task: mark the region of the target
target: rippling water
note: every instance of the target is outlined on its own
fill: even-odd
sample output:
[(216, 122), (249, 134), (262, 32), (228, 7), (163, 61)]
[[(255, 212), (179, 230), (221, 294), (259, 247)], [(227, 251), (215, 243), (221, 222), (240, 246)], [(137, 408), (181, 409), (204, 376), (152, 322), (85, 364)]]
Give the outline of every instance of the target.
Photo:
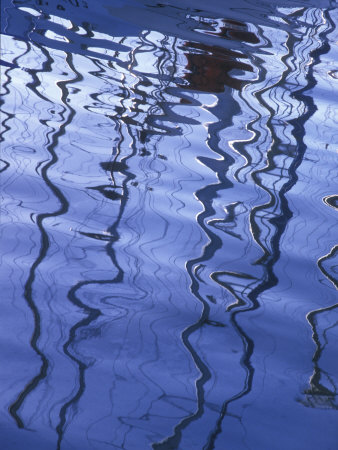
[(140, 0), (2, 0), (1, 115), (1, 343), (0, 347), (1, 407), (0, 438), (2, 450), (172, 449), (333, 450), (338, 449), (338, 284), (337, 207), (338, 87), (338, 8), (336, 2), (231, 0), (144, 2)]

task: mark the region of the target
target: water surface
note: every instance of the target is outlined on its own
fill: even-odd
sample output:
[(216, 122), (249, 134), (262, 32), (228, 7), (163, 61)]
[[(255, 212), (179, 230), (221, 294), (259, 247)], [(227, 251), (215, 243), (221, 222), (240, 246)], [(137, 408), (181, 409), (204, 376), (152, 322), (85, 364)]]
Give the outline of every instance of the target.
[(1, 333), (0, 358), (1, 398), (0, 441), (3, 450), (171, 449), (332, 450), (338, 449), (338, 304), (337, 188), (338, 106), (338, 9), (334, 1), (188, 1), (159, 3), (139, 0), (2, 0), (1, 110)]

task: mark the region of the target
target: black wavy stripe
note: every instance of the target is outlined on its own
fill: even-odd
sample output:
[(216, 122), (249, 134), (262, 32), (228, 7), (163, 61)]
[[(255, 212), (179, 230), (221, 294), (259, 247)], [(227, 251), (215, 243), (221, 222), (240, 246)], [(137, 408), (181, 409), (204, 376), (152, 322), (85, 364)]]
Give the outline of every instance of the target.
[[(247, 296), (251, 304), (243, 308), (231, 312), (231, 323), (241, 336), (244, 347), (243, 355), (241, 362), (246, 369), (247, 376), (242, 391), (223, 404), (221, 413), (214, 430), (210, 435), (207, 443), (204, 448), (210, 450), (215, 448), (215, 442), (222, 429), (222, 423), (227, 413), (228, 406), (232, 403), (249, 394), (252, 388), (255, 370), (251, 363), (251, 359), (255, 347), (253, 339), (249, 337), (243, 328), (239, 325), (237, 317), (242, 314), (254, 311), (260, 307), (259, 297), (266, 291), (277, 285), (278, 279), (274, 272), (274, 267), (280, 257), (280, 241), (287, 225), (293, 215), (288, 203), (286, 195), (298, 181), (297, 169), (302, 162), (307, 148), (304, 142), (305, 130), (305, 124), (316, 111), (316, 106), (312, 97), (305, 94), (317, 84), (314, 74), (314, 68), (319, 62), (321, 56), (329, 51), (328, 36), (334, 27), (328, 10), (324, 12), (325, 18), (331, 26), (319, 35), (322, 45), (308, 56), (313, 59), (306, 77), (307, 85), (293, 93), (294, 98), (306, 105), (306, 111), (301, 117), (288, 121), (292, 127), (292, 132), (297, 142), (297, 151), (288, 171), (288, 179), (278, 192), (278, 196), (281, 206), (279, 215), (269, 220), (274, 233), (270, 241), (272, 252), (265, 250), (265, 255), (258, 262), (264, 270), (264, 276), (262, 280)], [(260, 243), (260, 230), (254, 223), (254, 216), (259, 209), (265, 209), (267, 205), (261, 207), (253, 208), (251, 215), (251, 224), (255, 241)], [(273, 149), (268, 158), (268, 166), (264, 171), (270, 170), (274, 165), (273, 160), (274, 153)], [(274, 204), (273, 196), (271, 195), (270, 207)], [(255, 184), (260, 184), (259, 179), (255, 176)], [(289, 54), (293, 51), (289, 41)], [(271, 120), (274, 112), (270, 110)], [(269, 130), (274, 134), (272, 125)], [(278, 146), (278, 138), (275, 145)]]
[[(19, 410), (28, 396), (47, 375), (49, 363), (47, 358), (39, 348), (38, 342), (41, 332), (41, 319), (39, 309), (34, 300), (33, 293), (33, 287), (37, 270), (46, 257), (50, 244), (48, 234), (44, 227), (43, 223), (46, 219), (63, 215), (67, 212), (69, 205), (67, 200), (59, 188), (49, 179), (48, 172), (51, 167), (58, 162), (58, 158), (56, 150), (60, 137), (64, 135), (67, 127), (72, 121), (75, 114), (75, 110), (67, 104), (68, 89), (67, 88), (68, 84), (74, 83), (83, 77), (77, 72), (77, 77), (70, 81), (59, 81), (57, 84), (62, 93), (61, 99), (64, 105), (64, 109), (61, 115), (64, 120), (57, 130), (53, 130), (47, 133), (49, 143), (46, 148), (50, 155), (50, 159), (41, 169), (41, 177), (50, 190), (60, 203), (60, 208), (56, 211), (52, 213), (43, 213), (38, 215), (36, 219), (36, 224), (40, 232), (41, 238), (41, 243), (39, 255), (30, 268), (29, 275), (24, 288), (24, 297), (31, 311), (34, 318), (34, 330), (30, 342), (32, 348), (41, 360), (41, 365), (39, 373), (32, 379), (18, 395), (15, 401), (10, 405), (9, 409), (10, 413), (20, 428), (24, 428), (24, 423), (20, 416)], [(51, 72), (52, 68), (53, 60), (45, 48), (39, 48), (46, 58), (41, 70), (30, 71), (34, 81), (26, 86), (43, 100), (50, 101), (37, 91), (37, 87), (41, 84), (37, 74), (42, 73)], [(69, 66), (72, 67), (72, 56), (68, 54), (67, 61)], [(47, 121), (41, 119), (41, 125), (48, 128)]]

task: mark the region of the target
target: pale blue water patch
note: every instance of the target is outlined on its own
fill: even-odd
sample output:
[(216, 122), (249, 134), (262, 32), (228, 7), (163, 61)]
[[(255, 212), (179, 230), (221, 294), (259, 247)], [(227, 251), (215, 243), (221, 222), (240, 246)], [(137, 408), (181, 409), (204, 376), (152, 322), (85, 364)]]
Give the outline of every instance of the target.
[(1, 394), (0, 447), (9, 450), (44, 449), (80, 450), (117, 448), (131, 449), (337, 449), (337, 350), (337, 204), (337, 11), (336, 2), (282, 1), (191, 2), (93, 1), (3, 1), (1, 20), (1, 280), (2, 302), (0, 359)]

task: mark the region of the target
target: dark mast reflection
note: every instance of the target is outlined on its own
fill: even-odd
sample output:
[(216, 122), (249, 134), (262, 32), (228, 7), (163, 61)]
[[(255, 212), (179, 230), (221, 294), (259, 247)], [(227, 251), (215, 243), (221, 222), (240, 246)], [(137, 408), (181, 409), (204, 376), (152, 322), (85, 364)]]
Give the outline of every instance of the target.
[[(224, 329), (230, 325), (240, 338), (243, 346), (241, 362), (245, 375), (242, 389), (232, 396), (223, 396), (223, 404), (217, 421), (205, 448), (213, 448), (230, 404), (249, 394), (253, 385), (254, 368), (251, 362), (255, 342), (238, 322), (238, 315), (260, 308), (260, 295), (278, 283), (274, 268), (280, 257), (280, 241), (292, 214), (285, 194), (297, 183), (297, 170), (303, 159), (306, 147), (303, 141), (305, 124), (315, 110), (315, 105), (306, 92), (314, 86), (313, 68), (318, 62), (320, 56), (327, 51), (327, 43), (311, 54), (312, 60), (305, 87), (293, 92), (294, 98), (308, 108), (305, 114), (281, 127), (274, 122), (274, 110), (266, 105), (261, 92), (257, 94), (258, 102), (265, 107), (269, 117), (265, 126), (273, 144), (266, 155), (267, 163), (264, 168), (251, 167), (251, 174), (256, 186), (262, 190), (269, 199), (262, 204), (251, 206), (236, 198), (226, 206), (225, 217), (219, 217), (216, 203), (235, 183), (228, 174), (235, 160), (229, 151), (225, 149), (220, 137), (222, 131), (231, 127), (233, 117), (240, 112), (240, 107), (230, 92), (231, 88), (239, 95), (257, 69), (249, 52), (227, 49), (202, 43), (186, 41), (179, 48), (175, 40), (168, 51), (167, 36), (163, 37), (161, 54), (157, 53), (156, 75), (161, 81), (150, 97), (145, 92), (152, 84), (142, 73), (138, 73), (135, 61), (139, 53), (151, 51), (147, 45), (147, 32), (143, 32), (141, 47), (131, 50), (124, 66), (135, 74), (136, 81), (130, 86), (127, 81), (110, 80), (112, 90), (118, 87), (121, 103), (107, 114), (118, 137), (112, 147), (111, 159), (102, 161), (98, 166), (106, 172), (107, 180), (86, 188), (89, 193), (112, 205), (111, 221), (105, 230), (77, 230), (78, 235), (104, 243), (104, 252), (116, 274), (109, 279), (85, 279), (81, 273), (81, 280), (68, 288), (68, 300), (74, 310), (81, 310), (87, 316), (71, 325), (63, 347), (63, 352), (77, 367), (77, 386), (59, 408), (59, 422), (56, 427), (59, 449), (63, 444), (66, 430), (86, 389), (86, 372), (92, 363), (76, 348), (80, 342), (99, 334), (102, 326), (100, 304), (88, 306), (82, 298), (81, 290), (93, 285), (95, 289), (103, 285), (117, 287), (125, 281), (125, 274), (118, 249), (121, 222), (133, 195), (131, 187), (138, 187), (137, 175), (130, 168), (138, 159), (167, 158), (156, 151), (163, 136), (176, 136), (182, 133), (176, 122), (187, 125), (198, 124), (192, 118), (169, 114), (165, 94), (175, 90), (181, 103), (192, 102), (187, 97), (187, 91), (217, 94), (217, 105), (206, 108), (216, 117), (216, 122), (208, 125), (207, 145), (211, 152), (197, 158), (216, 175), (217, 181), (203, 186), (194, 193), (204, 209), (197, 215), (197, 223), (208, 241), (202, 251), (202, 255), (187, 262), (186, 267), (191, 281), (190, 290), (202, 307), (200, 319), (182, 332), (182, 340), (201, 375), (196, 381), (197, 407), (191, 414), (187, 410), (184, 417), (175, 427), (172, 435), (161, 442), (153, 444), (153, 448), (179, 448), (183, 432), (204, 415), (207, 402), (206, 383), (211, 379), (212, 374), (193, 338), (202, 329), (213, 327)], [(42, 171), (46, 183), (61, 203), (60, 209), (52, 214), (39, 214), (38, 223), (44, 245), (32, 268), (26, 287), (26, 300), (36, 320), (32, 346), (42, 360), (41, 372), (28, 384), (11, 406), (11, 413), (20, 427), (25, 426), (19, 414), (23, 403), (38, 385), (47, 376), (48, 360), (44, 360), (38, 345), (40, 316), (32, 294), (35, 272), (44, 260), (48, 249), (48, 236), (42, 225), (46, 217), (64, 215), (68, 207), (66, 199), (59, 190), (50, 184), (48, 173), (57, 159), (55, 149), (58, 139), (66, 131), (63, 123), (58, 131), (54, 130), (49, 148), (51, 158)], [(333, 407), (337, 388), (324, 386), (323, 377), (330, 377), (319, 365), (325, 346), (317, 326), (317, 316), (323, 310), (310, 313), (308, 318), (317, 348), (314, 357), (314, 374), (310, 382), (307, 400), (310, 406), (316, 406), (316, 396), (325, 397), (326, 404)], [(253, 240), (262, 255), (254, 263), (250, 250), (245, 250), (244, 256), (252, 265), (246, 273), (216, 263), (221, 253), (225, 255), (230, 237), (242, 245), (246, 238), (243, 218), (249, 218)], [(244, 44), (258, 44), (261, 40), (243, 23), (226, 19), (209, 20), (199, 22), (201, 32), (221, 39), (240, 42)], [(67, 63), (77, 78), (58, 84), (62, 87), (66, 126), (74, 116), (74, 110), (67, 108), (68, 85), (80, 80), (80, 74), (74, 67), (71, 56), (67, 54)], [(234, 302), (215, 318), (218, 299), (216, 288), (229, 292)], [(97, 70), (91, 74), (105, 82), (112, 64), (93, 58)], [(186, 61), (185, 72), (180, 82), (175, 79), (177, 53), (184, 53)], [(211, 273), (210, 278), (216, 287), (208, 295), (203, 292), (205, 281), (200, 274), (205, 268)], [(100, 92), (90, 95), (92, 102), (88, 107), (105, 108), (104, 95)], [(286, 46), (290, 57), (301, 38), (289, 36)], [(235, 149), (249, 161), (246, 167), (250, 166), (249, 150), (246, 145), (235, 144)], [(283, 139), (291, 128), (296, 144), (286, 146)], [(290, 68), (286, 68), (279, 83), (286, 91)], [(269, 77), (264, 68), (259, 68), (259, 83)], [(325, 261), (330, 259), (335, 252), (317, 263), (325, 274)], [(299, 10), (289, 18), (297, 22), (304, 10)], [(164, 64), (169, 59), (172, 63), (173, 70), (168, 74)], [(257, 132), (250, 145), (262, 142)], [(92, 37), (90, 27), (83, 24), (88, 38)], [(142, 189), (151, 191), (153, 187), (146, 181)], [(152, 404), (141, 419), (149, 419)], [(277, 159), (286, 155), (287, 165)], [(127, 423), (127, 417), (118, 417), (122, 424)], [(135, 291), (139, 281), (135, 274)], [(124, 145), (127, 137), (131, 144)], [(329, 313), (335, 306), (324, 310)]]
[[(295, 99), (308, 107), (302, 116), (290, 121), (286, 126), (291, 128), (297, 146), (289, 145), (285, 151), (283, 136), (288, 134), (283, 130), (284, 125), (279, 126), (274, 123), (274, 110), (266, 105), (260, 92), (257, 97), (270, 115), (266, 125), (273, 143), (267, 155), (267, 166), (252, 172), (252, 176), (257, 186), (261, 187), (269, 196), (270, 200), (262, 205), (254, 207), (250, 213), (251, 232), (254, 240), (264, 253), (254, 264), (263, 270), (260, 279), (255, 275), (224, 271), (212, 273), (213, 280), (226, 289), (237, 299), (227, 310), (233, 327), (241, 337), (244, 348), (241, 362), (246, 371), (245, 384), (240, 392), (224, 402), (216, 427), (210, 435), (206, 448), (214, 448), (215, 442), (222, 429), (222, 423), (230, 404), (249, 394), (252, 388), (254, 373), (254, 368), (251, 363), (251, 358), (254, 351), (254, 342), (236, 320), (238, 315), (259, 308), (259, 297), (266, 291), (277, 285), (278, 279), (274, 272), (274, 267), (280, 257), (280, 241), (288, 222), (293, 217), (285, 194), (298, 182), (297, 170), (303, 159), (306, 149), (303, 139), (305, 134), (304, 125), (314, 113), (316, 108), (311, 97), (305, 94), (316, 84), (313, 74), (313, 68), (318, 62), (320, 56), (328, 51), (326, 39), (329, 30), (322, 34), (324, 45), (311, 53), (312, 61), (307, 77), (307, 85), (293, 93)], [(200, 283), (196, 275), (198, 267), (208, 264), (218, 249), (227, 246), (206, 224), (207, 218), (213, 216), (215, 212), (212, 205), (219, 191), (231, 187), (232, 183), (225, 176), (228, 168), (233, 162), (232, 158), (221, 150), (214, 137), (225, 125), (222, 121), (222, 115), (214, 108), (213, 112), (220, 121), (210, 127), (210, 137), (208, 143), (212, 150), (222, 156), (222, 162), (205, 158), (200, 160), (216, 173), (220, 184), (208, 186), (196, 192), (196, 196), (203, 205), (204, 211), (197, 216), (197, 221), (210, 240), (201, 257), (187, 262), (187, 269), (192, 280), (191, 290), (203, 305), (203, 311), (199, 322), (183, 332), (183, 339), (201, 373), (201, 377), (197, 380), (198, 408), (196, 413), (183, 420), (175, 429), (175, 434), (153, 448), (178, 447), (182, 436), (182, 432), (190, 423), (203, 415), (205, 398), (204, 393), (204, 385), (211, 376), (207, 367), (196, 353), (189, 342), (189, 337), (201, 327), (215, 323), (208, 318), (215, 299), (210, 297), (204, 298), (200, 293)], [(187, 56), (189, 73), (184, 78), (190, 83), (184, 88), (216, 93), (223, 92), (225, 85), (240, 90), (244, 81), (234, 80), (228, 75), (234, 69), (253, 71), (248, 64), (235, 61), (232, 65), (231, 58), (240, 56), (233, 52), (215, 49), (204, 44), (187, 43), (190, 49), (200, 51), (202, 54), (189, 52)], [(290, 35), (286, 44), (290, 57), (299, 41)], [(281, 186), (277, 192), (262, 181), (261, 174), (265, 174), (268, 181), (275, 180), (276, 185)], [(299, 10), (290, 15), (290, 21), (297, 21), (305, 10)], [(281, 167), (277, 161), (278, 156), (286, 156), (289, 162), (286, 168), (283, 161)], [(279, 83), (283, 86), (291, 69), (287, 67)], [(229, 215), (224, 221), (225, 229), (232, 221)], [(213, 226), (220, 228), (223, 222), (213, 220)], [(261, 68), (260, 78), (264, 79), (268, 74)], [(255, 36), (249, 42), (259, 42)], [(227, 61), (218, 61), (222, 56)], [(269, 232), (262, 231), (267, 227)]]
[[(48, 234), (45, 228), (44, 223), (48, 218), (63, 215), (67, 210), (69, 205), (61, 190), (53, 184), (48, 175), (48, 170), (59, 160), (55, 150), (59, 140), (74, 117), (75, 111), (66, 104), (67, 94), (67, 84), (74, 82), (66, 80), (58, 83), (60, 89), (62, 93), (62, 101), (64, 108), (61, 115), (63, 120), (61, 125), (50, 131), (47, 148), (50, 159), (41, 169), (41, 175), (46, 185), (59, 201), (60, 206), (57, 211), (50, 213), (46, 212), (38, 215), (36, 221), (41, 237), (41, 245), (38, 256), (32, 265), (29, 272), (29, 276), (24, 287), (24, 296), (34, 318), (34, 328), (30, 343), (33, 350), (41, 358), (41, 364), (39, 372), (33, 379), (28, 382), (24, 389), (20, 392), (15, 400), (9, 407), (9, 411), (20, 429), (26, 427), (20, 415), (20, 410), (25, 400), (47, 376), (49, 362), (44, 352), (40, 349), (38, 344), (41, 334), (41, 316), (37, 302), (33, 294), (33, 288), (37, 272), (39, 267), (46, 257), (50, 244)], [(38, 93), (37, 89), (41, 83), (38, 75), (42, 72), (51, 72), (53, 60), (47, 51), (43, 47), (39, 48), (46, 59), (40, 70), (31, 70), (32, 78), (29, 88), (40, 97), (47, 102), (47, 98)], [(41, 121), (41, 126), (47, 126), (47, 121)], [(71, 59), (70, 54), (67, 58)]]
[[(215, 214), (213, 203), (222, 193), (226, 189), (230, 188), (234, 185), (227, 176), (228, 169), (234, 163), (234, 159), (222, 148), (220, 141), (220, 132), (230, 126), (232, 119), (231, 115), (224, 113), (230, 106), (235, 113), (240, 112), (237, 104), (232, 100), (231, 95), (221, 95), (231, 89), (240, 90), (248, 81), (237, 78), (237, 73), (253, 72), (253, 67), (250, 63), (250, 57), (242, 53), (223, 48), (202, 43), (186, 42), (182, 48), (187, 60), (187, 72), (184, 76), (186, 84), (180, 86), (187, 90), (217, 94), (217, 106), (208, 109), (217, 117), (217, 122), (208, 126), (208, 137), (207, 144), (213, 152), (217, 154), (219, 159), (200, 156), (199, 160), (217, 175), (218, 183), (207, 185), (194, 193), (203, 206), (203, 211), (196, 216), (198, 224), (208, 238), (209, 242), (204, 248), (201, 256), (187, 262), (186, 266), (191, 282), (190, 290), (202, 305), (202, 311), (199, 321), (186, 329), (181, 336), (184, 344), (191, 354), (195, 363), (201, 374), (196, 382), (197, 400), (197, 406), (196, 411), (185, 418), (175, 427), (173, 435), (158, 443), (153, 445), (154, 449), (180, 448), (183, 431), (193, 422), (201, 418), (205, 411), (205, 397), (204, 386), (211, 376), (210, 370), (190, 341), (191, 336), (199, 330), (206, 326), (224, 327), (223, 318), (218, 321), (210, 319), (210, 312), (217, 300), (210, 296), (205, 297), (201, 292), (201, 281), (198, 275), (199, 268), (204, 267), (211, 261), (217, 252), (223, 248), (224, 242), (210, 226), (210, 220)], [(213, 29), (212, 34), (223, 39), (240, 40), (244, 43), (258, 43), (260, 39), (253, 33), (248, 31), (244, 23), (221, 19), (221, 26)], [(245, 333), (234, 323), (237, 329), (246, 343), (250, 340)]]
[[(116, 212), (114, 221), (104, 234), (81, 232), (79, 233), (85, 236), (107, 242), (105, 250), (110, 258), (113, 266), (119, 270), (116, 277), (110, 280), (93, 280), (89, 282), (83, 281), (72, 287), (69, 293), (69, 299), (73, 304), (78, 306), (82, 305), (78, 292), (84, 287), (91, 285), (121, 285), (124, 281), (124, 273), (118, 261), (118, 255), (114, 247), (120, 238), (119, 227), (128, 206), (131, 186), (138, 187), (137, 176), (129, 169), (129, 162), (147, 157), (153, 158), (157, 157), (166, 158), (162, 155), (156, 155), (158, 142), (162, 139), (164, 133), (169, 131), (172, 136), (181, 132), (175, 128), (169, 129), (153, 124), (157, 117), (164, 113), (160, 100), (151, 105), (144, 116), (144, 108), (138, 108), (138, 104), (147, 105), (146, 100), (134, 102), (134, 107), (130, 108), (127, 102), (134, 94), (136, 99), (145, 95), (142, 88), (150, 86), (144, 77), (140, 76), (133, 88), (121, 82), (120, 91), (122, 107), (116, 107), (116, 113), (108, 116), (118, 133), (119, 138), (115, 140), (111, 160), (99, 163), (101, 167), (107, 174), (111, 183), (87, 188), (98, 192), (106, 199), (111, 202)], [(101, 311), (92, 309), (88, 317), (73, 326), (69, 334), (69, 338), (64, 347), (64, 352), (78, 365), (79, 377), (79, 387), (75, 395), (66, 403), (62, 407), (60, 413), (60, 421), (57, 427), (58, 439), (58, 449), (60, 449), (64, 438), (69, 411), (74, 411), (85, 391), (85, 373), (88, 367), (81, 357), (72, 350), (81, 339), (81, 328), (85, 328), (86, 335), (99, 333), (100, 325), (96, 320)], [(107, 73), (109, 73), (100, 61), (96, 59), (95, 64), (98, 70), (94, 74), (99, 79), (104, 80)], [(130, 61), (129, 70), (133, 71), (138, 52), (143, 53), (142, 44), (129, 54)], [(99, 93), (91, 95), (95, 108), (101, 106), (104, 110), (105, 102)], [(158, 59), (157, 68), (158, 74), (162, 71), (161, 67), (165, 58), (165, 50)], [(123, 147), (127, 137), (131, 139), (130, 150), (127, 154)], [(141, 38), (145, 41), (147, 33)], [(137, 288), (137, 280), (135, 280), (135, 288)], [(88, 110), (93, 105), (87, 105)], [(151, 190), (150, 186), (145, 188)]]
[[(311, 89), (316, 83), (313, 74), (313, 67), (318, 64), (320, 55), (327, 52), (326, 36), (330, 30), (323, 34), (324, 43), (319, 49), (312, 52), (313, 62), (307, 76), (307, 85), (294, 93), (294, 97), (298, 100), (305, 103), (307, 107), (307, 112), (297, 119), (290, 122), (293, 129), (292, 133), (297, 141), (297, 147), (290, 152), (291, 162), (287, 175), (283, 166), (280, 170), (281, 175), (280, 180), (286, 179), (278, 193), (271, 192), (271, 199), (269, 203), (253, 209), (250, 215), (250, 219), (253, 237), (263, 250), (263, 257), (256, 262), (264, 269), (264, 276), (259, 283), (250, 287), (251, 283), (246, 285), (234, 284), (223, 283), (223, 285), (234, 293), (240, 289), (243, 293), (249, 288), (248, 299), (250, 303), (248, 307), (232, 313), (234, 323), (237, 327), (236, 315), (244, 311), (254, 310), (259, 307), (258, 297), (264, 292), (277, 284), (278, 280), (274, 272), (274, 266), (278, 260), (280, 255), (279, 243), (288, 222), (292, 216), (285, 194), (294, 186), (298, 179), (296, 171), (303, 159), (306, 149), (303, 139), (305, 133), (304, 128), (305, 123), (313, 114), (316, 108), (311, 97), (306, 95), (306, 91)], [(251, 365), (250, 359), (254, 350), (254, 343), (247, 337), (248, 348), (243, 360), (248, 369), (247, 388), (239, 395), (224, 403), (222, 415), (215, 431), (210, 437), (209, 445), (212, 449), (216, 438), (220, 432), (222, 420), (226, 413), (228, 404), (249, 393), (253, 382), (254, 369)], [(275, 134), (275, 126), (270, 123), (269, 128), (275, 143), (268, 155), (268, 166), (262, 170), (252, 173), (256, 183), (264, 188), (257, 174), (263, 173), (275, 175), (276, 165), (274, 161), (275, 157), (283, 154), (284, 146), (279, 137), (282, 133)], [(261, 210), (266, 217), (265, 223), (270, 222), (270, 237), (267, 246), (262, 242), (259, 215)], [(296, 43), (291, 36), (287, 44), (290, 55)], [(274, 212), (276, 201), (276, 196), (280, 205), (280, 211)], [(242, 306), (244, 302), (239, 295), (237, 306)], [(216, 280), (221, 274), (215, 274)], [(297, 13), (292, 16), (297, 20)], [(272, 208), (269, 214), (267, 207)], [(288, 75), (284, 74), (283, 79)]]
[[(265, 204), (253, 208), (250, 214), (250, 224), (254, 240), (260, 247), (263, 252), (262, 257), (254, 263), (263, 269), (263, 274), (261, 280), (255, 280), (255, 277), (235, 273), (219, 272), (213, 274), (213, 278), (232, 293), (237, 300), (236, 304), (231, 305), (228, 309), (231, 315), (231, 321), (242, 337), (245, 347), (242, 362), (247, 371), (247, 378), (243, 391), (224, 402), (221, 414), (215, 429), (211, 434), (206, 448), (214, 448), (217, 437), (222, 432), (222, 422), (227, 412), (229, 404), (249, 394), (252, 388), (254, 373), (254, 368), (251, 363), (251, 358), (254, 351), (254, 343), (238, 323), (237, 316), (244, 312), (252, 311), (259, 308), (259, 297), (266, 291), (277, 285), (278, 279), (274, 272), (274, 267), (280, 257), (280, 240), (292, 215), (286, 195), (298, 180), (297, 169), (305, 156), (306, 146), (303, 141), (305, 133), (305, 124), (317, 109), (312, 98), (306, 93), (315, 86), (316, 82), (313, 74), (314, 66), (319, 63), (320, 56), (328, 52), (327, 36), (332, 28), (328, 28), (322, 35), (323, 44), (317, 49), (311, 52), (312, 63), (306, 77), (307, 85), (293, 93), (295, 99), (306, 105), (306, 112), (301, 116), (289, 122), (292, 129), (292, 133), (297, 143), (296, 147), (290, 145), (290, 150), (286, 155), (290, 161), (288, 169), (283, 165), (279, 167), (277, 163), (277, 157), (285, 154), (285, 146), (281, 137), (285, 134), (282, 130), (285, 125), (278, 127), (273, 120), (274, 111), (268, 108), (270, 117), (266, 125), (271, 134), (273, 144), (267, 155), (267, 167), (253, 172), (252, 176), (256, 184), (264, 189), (270, 196), (270, 201)], [(261, 177), (262, 173), (276, 180), (276, 185), (282, 186), (277, 190), (273, 190), (263, 183)], [(289, 55), (293, 54), (298, 40), (290, 35), (286, 44)], [(289, 16), (291, 21), (296, 20), (303, 14), (303, 10), (299, 10)], [(283, 75), (280, 84), (287, 83), (288, 68)], [(264, 226), (269, 228), (268, 238), (262, 238)], [(260, 92), (257, 96), (260, 102), (265, 104)], [(329, 15), (325, 12), (325, 18), (330, 22)], [(232, 276), (236, 281), (230, 281)], [(248, 278), (247, 283), (244, 278)]]
[[(313, 373), (309, 381), (310, 387), (304, 391), (305, 398), (299, 401), (306, 406), (314, 408), (319, 408), (338, 409), (337, 394), (338, 396), (338, 388), (336, 384), (335, 374), (330, 374), (328, 370), (325, 370), (320, 362), (323, 357), (326, 348), (329, 342), (327, 335), (330, 330), (338, 326), (338, 318), (337, 314), (338, 303), (312, 311), (306, 316), (313, 332), (312, 337), (316, 347), (313, 357)], [(327, 279), (331, 282), (335, 289), (338, 289), (338, 281), (335, 275), (335, 268), (337, 267), (338, 253), (338, 246), (334, 246), (329, 253), (318, 260), (318, 266)], [(322, 317), (325, 323), (330, 322), (324, 329), (319, 322)]]

